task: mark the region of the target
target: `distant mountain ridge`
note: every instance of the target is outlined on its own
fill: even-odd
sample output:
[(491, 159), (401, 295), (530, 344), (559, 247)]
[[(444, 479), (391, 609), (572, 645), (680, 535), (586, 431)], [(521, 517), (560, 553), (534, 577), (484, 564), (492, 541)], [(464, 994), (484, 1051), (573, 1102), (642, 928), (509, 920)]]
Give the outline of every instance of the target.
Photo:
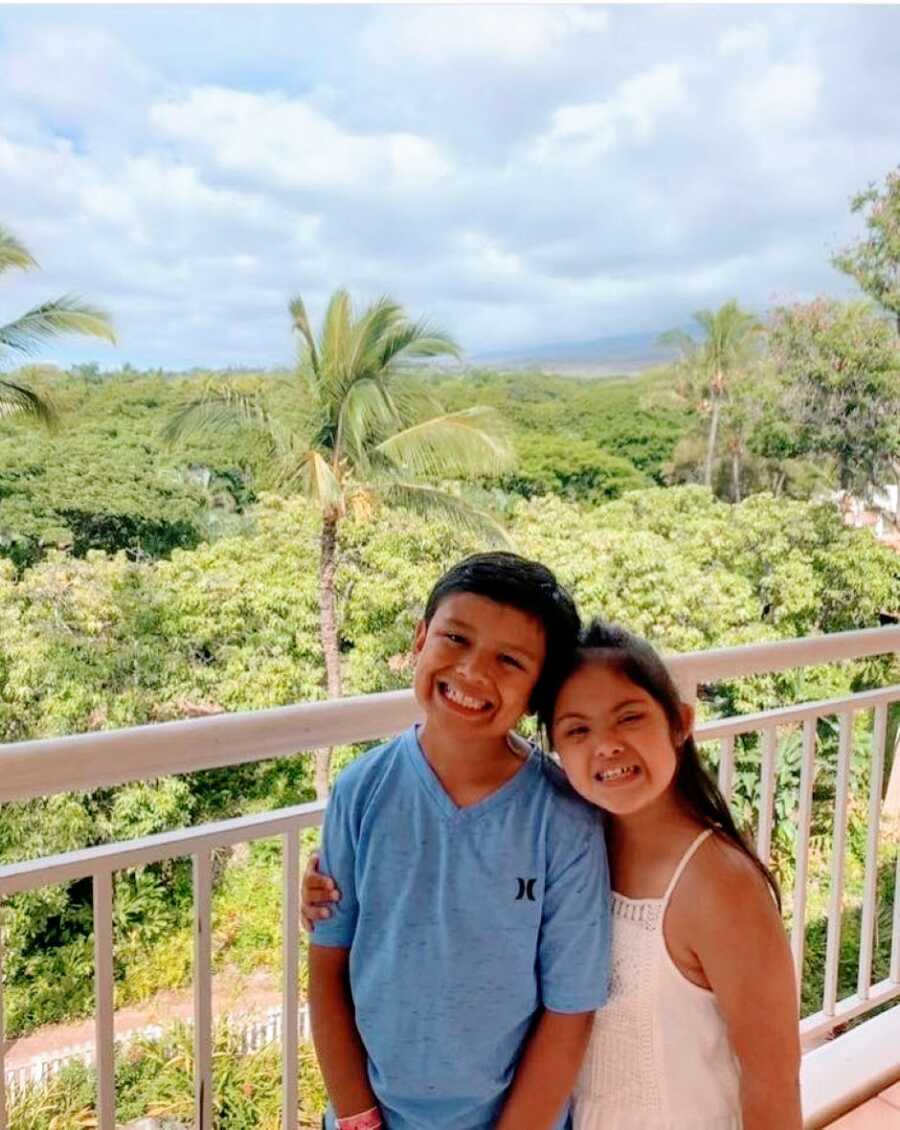
[(589, 372), (627, 373), (636, 372), (671, 361), (676, 355), (675, 349), (658, 344), (659, 332), (640, 332), (612, 336), (581, 342), (550, 343), (518, 348), (479, 351), (469, 356), (469, 362), (514, 367), (536, 367)]

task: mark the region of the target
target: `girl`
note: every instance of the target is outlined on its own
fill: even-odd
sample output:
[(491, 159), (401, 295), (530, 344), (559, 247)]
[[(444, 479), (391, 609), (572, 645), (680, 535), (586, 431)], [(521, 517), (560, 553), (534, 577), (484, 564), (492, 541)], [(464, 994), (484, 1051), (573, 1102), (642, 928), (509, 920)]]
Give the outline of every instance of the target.
[[(574, 1092), (574, 1130), (801, 1130), (797, 994), (789, 950), (778, 910), (778, 892), (771, 875), (742, 838), (718, 789), (702, 768), (692, 734), (693, 710), (681, 701), (668, 669), (650, 645), (620, 627), (594, 620), (565, 671), (554, 701), (541, 718), (572, 787), (588, 802), (604, 810), (613, 889), (612, 979), (609, 1004), (597, 1013), (591, 1040)], [(329, 912), (316, 902), (340, 897), (327, 878), (308, 870), (302, 890), (306, 925)]]

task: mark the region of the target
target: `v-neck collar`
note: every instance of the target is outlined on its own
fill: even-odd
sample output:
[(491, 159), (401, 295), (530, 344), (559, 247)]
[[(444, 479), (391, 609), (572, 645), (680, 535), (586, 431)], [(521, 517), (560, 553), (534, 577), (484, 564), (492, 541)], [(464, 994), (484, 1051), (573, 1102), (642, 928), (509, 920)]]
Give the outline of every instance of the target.
[(404, 734), (404, 747), (407, 757), (425, 789), (446, 819), (454, 821), (473, 820), (492, 810), (509, 799), (529, 782), (537, 762), (533, 748), (513, 776), (481, 800), (471, 805), (459, 806), (449, 795), (429, 762), (419, 741), (417, 725), (413, 725)]

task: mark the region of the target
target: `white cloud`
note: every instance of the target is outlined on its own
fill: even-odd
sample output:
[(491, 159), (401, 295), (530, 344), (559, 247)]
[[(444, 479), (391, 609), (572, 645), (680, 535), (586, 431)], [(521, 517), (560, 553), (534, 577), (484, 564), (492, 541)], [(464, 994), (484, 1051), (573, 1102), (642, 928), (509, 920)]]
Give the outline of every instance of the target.
[(406, 133), (387, 133), (369, 136), (344, 130), (307, 102), (277, 94), (250, 93), (217, 87), (206, 87), (152, 106), (149, 121), (160, 136), (179, 143), (212, 166), (251, 183), (267, 183), (287, 189), (341, 189), (349, 192), (378, 183), (385, 189), (424, 187), (448, 173), (448, 165), (436, 146), (427, 139)]
[(652, 138), (658, 121), (682, 111), (687, 99), (682, 77), (682, 68), (676, 64), (662, 64), (623, 83), (619, 94), (620, 114), (627, 121), (635, 126), (641, 139), (645, 141)]
[(765, 49), (769, 42), (769, 34), (765, 26), (760, 23), (731, 27), (721, 35), (716, 46), (717, 51), (721, 54), (747, 53), (753, 51)]
[(142, 64), (123, 43), (101, 28), (67, 23), (31, 31), (9, 45), (0, 76), (0, 94), (43, 113), (47, 118), (64, 126), (78, 126), (94, 132), (101, 132), (141, 117), (141, 108), (157, 81), (151, 69)]
[(562, 148), (578, 151), (576, 160), (593, 159), (619, 145), (647, 144), (653, 140), (659, 124), (670, 116), (681, 113), (688, 101), (680, 67), (674, 63), (657, 66), (622, 83), (608, 100), (563, 106), (555, 111), (548, 131), (538, 139), (532, 153), (540, 161), (549, 159)]
[(547, 55), (584, 34), (604, 33), (610, 23), (607, 11), (577, 6), (519, 5), (515, 7), (474, 4), (462, 10), (451, 5), (420, 6), (384, 11), (384, 18), (371, 26), (366, 33), (367, 48), (377, 51), (386, 48), (409, 57), (412, 63), (450, 67), (464, 60), (488, 60), (492, 66), (543, 63)]
[(820, 71), (815, 65), (803, 62), (788, 64), (780, 63), (770, 67), (758, 81), (745, 84), (741, 92), (741, 106), (748, 125), (757, 128), (763, 128), (774, 123), (801, 124), (811, 119), (817, 109), (822, 82)]

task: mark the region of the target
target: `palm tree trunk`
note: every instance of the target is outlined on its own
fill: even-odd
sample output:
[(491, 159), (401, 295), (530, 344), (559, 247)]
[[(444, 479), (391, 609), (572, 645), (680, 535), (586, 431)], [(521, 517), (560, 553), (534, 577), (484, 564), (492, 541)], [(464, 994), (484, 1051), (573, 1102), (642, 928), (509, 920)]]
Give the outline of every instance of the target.
[(740, 454), (738, 450), (734, 449), (731, 455), (732, 485), (732, 499), (733, 503), (737, 504), (741, 502), (740, 469)]
[(713, 403), (704, 472), (704, 484), (707, 488), (711, 488), (714, 457), (721, 407), (721, 403), (718, 398), (714, 398)]
[[(320, 638), (325, 662), (326, 676), (326, 687), (329, 699), (341, 697), (342, 686), (334, 582), (336, 566), (336, 553), (337, 531), (339, 517), (335, 510), (325, 512), (320, 539), (320, 572), (319, 577), (320, 599)], [(317, 799), (325, 799), (329, 791), (329, 777), (332, 752), (332, 748), (315, 751), (315, 761), (314, 782)]]

